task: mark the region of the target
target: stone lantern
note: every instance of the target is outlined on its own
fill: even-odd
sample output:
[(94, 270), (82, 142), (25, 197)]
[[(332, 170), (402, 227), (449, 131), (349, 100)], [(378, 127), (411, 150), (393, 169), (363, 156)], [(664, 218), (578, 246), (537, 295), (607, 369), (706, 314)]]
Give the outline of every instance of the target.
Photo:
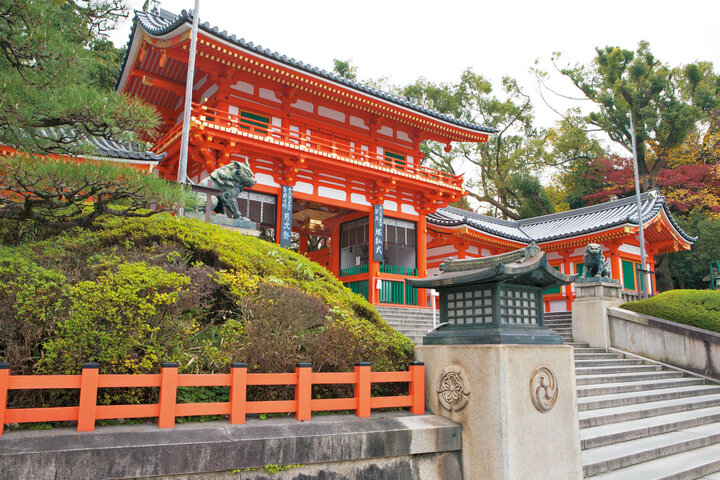
[(576, 276), (562, 274), (550, 266), (544, 253), (533, 243), (527, 247), (515, 251), (488, 257), (458, 260), (451, 259), (440, 265), (441, 274), (425, 279), (406, 279), (408, 283), (419, 288), (433, 288), (440, 293), (440, 313), (441, 325), (423, 338), (423, 345), (462, 344), (562, 344), (564, 340), (556, 333), (546, 328), (544, 324), (542, 292), (547, 289), (572, 283)]

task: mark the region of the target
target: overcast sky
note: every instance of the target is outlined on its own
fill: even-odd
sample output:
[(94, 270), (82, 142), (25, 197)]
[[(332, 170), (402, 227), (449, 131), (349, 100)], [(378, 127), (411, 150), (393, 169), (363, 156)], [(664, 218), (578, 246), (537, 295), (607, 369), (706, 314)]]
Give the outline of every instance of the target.
[[(720, 69), (720, 0), (687, 0), (683, 2), (664, 0), (555, 0), (535, 1), (519, 0), (491, 1), (365, 0), (361, 2), (337, 0), (290, 0), (257, 1), (201, 0), (200, 19), (254, 43), (324, 69), (331, 70), (333, 58), (350, 59), (357, 66), (359, 79), (389, 77), (393, 84), (407, 84), (422, 76), (433, 82), (454, 82), (468, 66), (498, 85), (503, 75), (514, 76), (526, 92), (532, 95), (539, 124), (549, 127), (558, 117), (546, 106), (536, 92), (538, 88), (530, 70), (537, 58), (546, 69), (551, 68), (549, 59), (553, 52), (561, 52), (571, 62), (590, 62), (596, 46), (616, 45), (633, 50), (641, 39), (648, 40), (657, 59), (674, 66), (700, 60), (712, 61)], [(193, 8), (194, 0), (163, 0), (159, 7), (175, 12)], [(126, 44), (131, 24), (129, 20), (121, 24), (112, 37), (117, 46)], [(576, 95), (572, 87), (556, 75), (551, 85), (567, 94)], [(567, 105), (546, 92), (547, 101), (562, 110)], [(129, 0), (132, 8), (140, 9), (144, 0)]]

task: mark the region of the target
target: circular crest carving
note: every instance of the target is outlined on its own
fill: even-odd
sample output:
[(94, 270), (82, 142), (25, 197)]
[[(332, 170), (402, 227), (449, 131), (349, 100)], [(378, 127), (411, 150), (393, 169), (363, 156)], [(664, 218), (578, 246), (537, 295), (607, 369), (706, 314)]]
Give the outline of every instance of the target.
[(448, 411), (460, 411), (468, 404), (470, 392), (469, 380), (465, 372), (461, 367), (453, 366), (449, 366), (440, 372), (437, 390), (438, 398), (441, 405)]
[(543, 413), (547, 412), (552, 409), (556, 402), (558, 395), (558, 385), (554, 374), (547, 366), (540, 366), (535, 369), (532, 374), (530, 380), (530, 394), (534, 407), (539, 411)]

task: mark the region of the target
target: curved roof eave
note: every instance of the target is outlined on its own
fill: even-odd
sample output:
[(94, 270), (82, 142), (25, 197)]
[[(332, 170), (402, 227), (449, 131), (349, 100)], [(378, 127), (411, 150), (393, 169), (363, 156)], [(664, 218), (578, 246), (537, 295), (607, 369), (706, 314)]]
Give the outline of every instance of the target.
[[(294, 59), (246, 41), (233, 35), (228, 35), (226, 31), (220, 31), (217, 26), (211, 27), (207, 21), (199, 24), (201, 30), (233, 45), (287, 66), (358, 91), (385, 101), (450, 124), (480, 133), (487, 134), (498, 133), (497, 129), (458, 119), (450, 115), (437, 112), (419, 105), (402, 96), (374, 88)], [(156, 36), (166, 35), (186, 23), (192, 24), (192, 13), (185, 10), (172, 18), (173, 14), (162, 9), (159, 13), (137, 11), (131, 32), (125, 56), (118, 79), (116, 83), (116, 88), (120, 86), (121, 81), (131, 49), (130, 47), (138, 24), (149, 34)]]
[[(451, 207), (439, 210), (439, 215), (434, 214), (428, 217), (428, 223), (443, 226), (456, 226), (465, 225), (480, 232), (497, 236), (509, 240), (528, 242), (533, 241), (545, 243), (573, 237), (596, 233), (625, 225), (637, 227), (639, 223), (637, 211), (627, 211), (635, 202), (634, 196), (591, 206), (517, 221), (497, 219)], [(690, 245), (698, 239), (684, 232), (672, 216), (664, 198), (656, 189), (655, 190), (641, 194), (643, 224), (647, 224), (662, 212), (680, 238)], [(599, 224), (591, 222), (586, 226), (555, 234), (557, 226), (552, 223), (561, 220), (581, 219), (594, 214), (611, 211), (625, 206), (625, 213), (621, 213), (614, 219)], [(516, 230), (526, 236), (527, 239), (500, 229), (491, 228), (492, 224)], [(542, 225), (547, 225), (547, 234), (537, 234), (543, 231)], [(445, 214), (446, 221), (437, 217)]]

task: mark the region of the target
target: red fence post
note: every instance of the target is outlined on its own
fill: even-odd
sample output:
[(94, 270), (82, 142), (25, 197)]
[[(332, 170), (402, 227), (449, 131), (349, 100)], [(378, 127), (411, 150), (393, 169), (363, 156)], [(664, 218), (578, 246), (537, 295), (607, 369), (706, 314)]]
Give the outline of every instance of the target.
[(417, 415), (421, 415), (425, 413), (425, 371), (423, 362), (414, 361), (410, 363), (409, 368), (411, 376), (411, 380), (409, 384), (409, 394), (411, 398), (411, 413)]
[(296, 408), (296, 419), (300, 421), (311, 420), (311, 414), (312, 384), (311, 378), (312, 374), (312, 363), (302, 362), (296, 364), (296, 370), (297, 380), (295, 392)]
[(178, 363), (163, 363), (161, 371), (161, 382), (159, 398), (159, 407), (158, 428), (173, 428), (175, 421), (178, 378)]
[(229, 420), (231, 424), (244, 424), (246, 420), (246, 412), (247, 408), (246, 401), (247, 377), (247, 364), (243, 363), (231, 363), (230, 406), (230, 415)]
[(4, 430), (4, 423), (5, 413), (7, 406), (7, 398), (9, 383), (10, 371), (8, 363), (0, 362), (0, 435), (2, 435)]
[(356, 375), (355, 394), (354, 394), (356, 401), (356, 415), (361, 418), (370, 417), (370, 413), (371, 409), (370, 405), (371, 393), (371, 364), (368, 362), (357, 362), (354, 369)]
[(94, 430), (96, 417), (97, 399), (97, 395), (99, 379), (99, 364), (92, 362), (82, 364), (82, 370), (80, 394), (77, 425), (77, 431), (81, 432)]

